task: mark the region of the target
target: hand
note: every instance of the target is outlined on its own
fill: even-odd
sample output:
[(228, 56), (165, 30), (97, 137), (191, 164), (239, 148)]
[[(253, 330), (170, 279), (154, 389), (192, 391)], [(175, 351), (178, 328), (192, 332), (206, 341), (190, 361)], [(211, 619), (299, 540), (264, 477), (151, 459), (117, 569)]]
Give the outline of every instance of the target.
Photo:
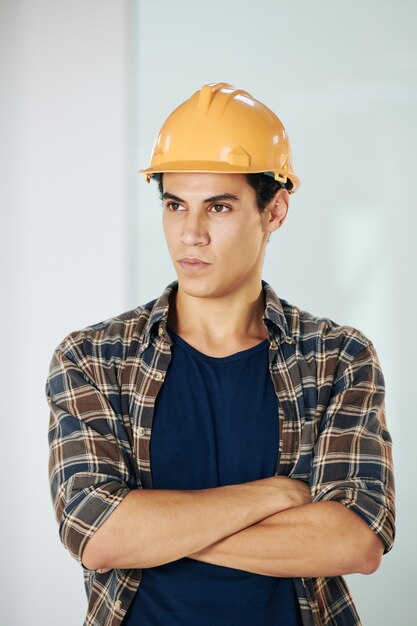
[(112, 569), (113, 568), (99, 568), (101, 569), (97, 569), (96, 572), (102, 574), (102, 573), (106, 573)]
[(255, 486), (264, 489), (268, 488), (271, 493), (271, 500), (274, 506), (275, 512), (279, 512), (291, 508), (311, 503), (311, 492), (308, 484), (300, 480), (291, 478), (284, 476), (274, 476), (251, 482)]

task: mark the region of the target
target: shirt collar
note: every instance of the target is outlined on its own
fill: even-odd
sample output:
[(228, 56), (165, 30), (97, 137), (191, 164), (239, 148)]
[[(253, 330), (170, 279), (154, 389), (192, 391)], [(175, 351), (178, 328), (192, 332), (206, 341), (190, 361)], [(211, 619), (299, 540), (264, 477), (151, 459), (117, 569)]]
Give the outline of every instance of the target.
[[(265, 296), (265, 309), (263, 317), (271, 341), (286, 341), (289, 343), (294, 343), (294, 339), (291, 335), (285, 315), (282, 302), (286, 303), (286, 301), (281, 301), (271, 286), (265, 280), (261, 280)], [(178, 289), (178, 280), (174, 280), (166, 287), (160, 297), (154, 301), (146, 327), (144, 332), (142, 344), (142, 351), (146, 348), (155, 335), (165, 335), (169, 308), (169, 296)]]

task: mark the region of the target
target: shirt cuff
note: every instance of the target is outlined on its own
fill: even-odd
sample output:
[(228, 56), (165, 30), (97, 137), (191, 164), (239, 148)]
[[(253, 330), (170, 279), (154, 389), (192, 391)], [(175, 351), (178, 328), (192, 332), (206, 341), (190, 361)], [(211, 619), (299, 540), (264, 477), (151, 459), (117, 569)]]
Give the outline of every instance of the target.
[(82, 565), (81, 557), (86, 544), (91, 537), (108, 518), (131, 490), (122, 481), (116, 480), (114, 476), (108, 476), (101, 474), (81, 473), (73, 476), (68, 482), (66, 492), (73, 495), (69, 497), (60, 517), (59, 534), (62, 542), (76, 560)]
[(359, 515), (376, 534), (380, 537), (384, 544), (384, 554), (390, 551), (393, 546), (395, 537), (395, 517), (393, 512), (393, 495), (391, 498), (392, 502), (389, 506), (389, 497), (383, 485), (379, 481), (362, 479), (355, 481), (347, 481), (337, 485), (331, 485), (322, 490), (313, 498), (313, 502), (326, 501), (335, 501), (339, 502)]

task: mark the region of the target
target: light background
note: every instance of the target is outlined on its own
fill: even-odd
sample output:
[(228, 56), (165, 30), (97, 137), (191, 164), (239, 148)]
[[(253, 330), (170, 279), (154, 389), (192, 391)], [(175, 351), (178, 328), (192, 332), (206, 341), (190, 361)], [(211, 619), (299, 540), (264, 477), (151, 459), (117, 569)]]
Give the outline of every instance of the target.
[(373, 576), (347, 576), (364, 626), (415, 625), (414, 583), (416, 498), (414, 485), (416, 426), (413, 401), (415, 340), (412, 330), (416, 308), (416, 223), (417, 195), (415, 185), (417, 129), (417, 5), (414, 1), (356, 0), (346, 3), (324, 0), (202, 2), (158, 0), (127, 1), (101, 0), (1, 0), (1, 143), (2, 399), (2, 447), (1, 550), (2, 623), (12, 626), (72, 626), (83, 622), (86, 605), (81, 569), (59, 542), (47, 480), (47, 431), (49, 415), (43, 388), (52, 351), (67, 333), (123, 312), (158, 296), (175, 275), (163, 238), (156, 185), (147, 185), (136, 170), (147, 165), (154, 137), (169, 112), (206, 82), (225, 81), (244, 89), (273, 109), (285, 124), (292, 144), (295, 168), (303, 186), (293, 197), (285, 227), (272, 235), (265, 259), (264, 276), (281, 297), (311, 312), (361, 329), (375, 344), (386, 378), (388, 423), (393, 437), (397, 482), (398, 530), (396, 545)]

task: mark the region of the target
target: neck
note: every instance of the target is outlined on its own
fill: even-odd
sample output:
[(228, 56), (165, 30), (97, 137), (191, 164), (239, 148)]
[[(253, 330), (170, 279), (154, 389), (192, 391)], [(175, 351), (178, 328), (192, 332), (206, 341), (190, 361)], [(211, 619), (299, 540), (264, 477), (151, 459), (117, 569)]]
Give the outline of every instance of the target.
[(246, 339), (265, 339), (267, 335), (262, 319), (265, 309), (265, 301), (262, 284), (249, 286), (245, 284), (241, 290), (215, 297), (196, 297), (184, 291), (179, 283), (177, 292), (172, 294), (168, 319), (168, 324), (179, 334), (185, 337), (197, 337), (208, 344), (217, 345), (223, 345)]

